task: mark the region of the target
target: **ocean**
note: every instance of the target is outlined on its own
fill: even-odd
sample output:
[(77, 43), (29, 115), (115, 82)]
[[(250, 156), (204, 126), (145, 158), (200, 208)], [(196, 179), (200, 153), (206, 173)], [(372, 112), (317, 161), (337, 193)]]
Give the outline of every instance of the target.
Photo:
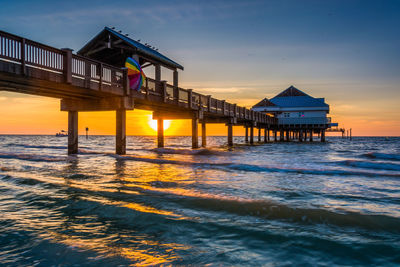
[(133, 265), (290, 266), (294, 265), (331, 266), (398, 266), (400, 262), (400, 138), (356, 137), (351, 140), (328, 136), (326, 143), (273, 143), (244, 146), (243, 137), (234, 137), (235, 146), (231, 149), (225, 146), (226, 137), (208, 137), (208, 149), (191, 150), (191, 137), (166, 137), (166, 148), (156, 149), (156, 137), (127, 137), (127, 156), (114, 155), (114, 136), (90, 136), (88, 140), (81, 136), (79, 155), (66, 156), (67, 137), (1, 135), (0, 140), (0, 266), (126, 266)]

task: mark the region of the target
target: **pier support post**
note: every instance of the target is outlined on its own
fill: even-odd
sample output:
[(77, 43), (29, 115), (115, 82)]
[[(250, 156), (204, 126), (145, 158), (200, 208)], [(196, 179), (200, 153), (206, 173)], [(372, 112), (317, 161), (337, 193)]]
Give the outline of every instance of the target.
[(254, 144), (254, 127), (252, 124), (250, 127), (250, 144)]
[(310, 134), (309, 140), (311, 141), (309, 142), (313, 142), (313, 130), (311, 129), (309, 134)]
[(299, 133), (299, 142), (303, 142), (303, 130), (300, 130)]
[(258, 142), (261, 142), (261, 127), (258, 127)]
[(275, 129), (273, 130), (274, 136), (274, 142), (278, 141), (277, 140), (277, 130)]
[(116, 154), (121, 155), (126, 154), (126, 110), (124, 109), (117, 109), (116, 112)]
[(264, 128), (264, 143), (267, 143), (268, 141), (268, 135), (270, 135), (266, 133), (270, 131), (266, 128)]
[(245, 141), (247, 144), (249, 140), (248, 136), (249, 138), (248, 128), (249, 127), (245, 126)]
[(68, 154), (77, 154), (78, 152), (78, 111), (68, 111)]
[(164, 127), (163, 118), (158, 118), (157, 121), (157, 147), (160, 148), (164, 147)]
[(321, 142), (325, 142), (326, 141), (325, 138), (325, 129), (323, 130), (321, 130)]
[(233, 124), (231, 123), (229, 123), (227, 124), (228, 128), (228, 146), (231, 146), (229, 147), (233, 146)]
[(282, 142), (284, 141), (284, 132), (281, 128), (280, 133), (280, 137), (279, 141)]
[(198, 119), (196, 115), (193, 119), (192, 117), (192, 148), (194, 149), (199, 148), (198, 139)]
[(206, 138), (207, 140), (206, 131), (206, 123), (204, 118), (202, 121), (202, 142), (201, 146), (205, 148), (206, 146)]
[(289, 142), (290, 140), (290, 134), (288, 129), (286, 132), (286, 141)]

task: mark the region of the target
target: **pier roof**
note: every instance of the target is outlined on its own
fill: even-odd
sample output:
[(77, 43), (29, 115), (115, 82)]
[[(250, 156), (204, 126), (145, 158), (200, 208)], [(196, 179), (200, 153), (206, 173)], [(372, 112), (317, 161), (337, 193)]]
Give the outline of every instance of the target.
[(78, 52), (78, 54), (96, 59), (114, 65), (123, 65), (127, 57), (137, 54), (141, 60), (140, 64), (147, 62), (163, 65), (165, 67), (172, 69), (179, 69), (184, 70), (183, 66), (170, 59), (148, 45), (143, 44), (138, 41), (134, 40), (119, 32), (118, 32), (111, 28), (106, 27), (82, 48)]
[(275, 97), (271, 99), (271, 102), (275, 104), (276, 106), (285, 107), (328, 107), (329, 105), (325, 103), (323, 98), (314, 98), (310, 96), (306, 95), (308, 96), (304, 96), (284, 97)]
[(285, 97), (302, 96), (309, 96), (309, 95), (303, 92), (292, 85), (291, 86), (282, 92), (278, 94), (275, 98), (278, 97)]
[(275, 106), (275, 104), (270, 101), (266, 98), (264, 98), (264, 99), (255, 105), (254, 104), (253, 108), (256, 107), (262, 107), (271, 106)]

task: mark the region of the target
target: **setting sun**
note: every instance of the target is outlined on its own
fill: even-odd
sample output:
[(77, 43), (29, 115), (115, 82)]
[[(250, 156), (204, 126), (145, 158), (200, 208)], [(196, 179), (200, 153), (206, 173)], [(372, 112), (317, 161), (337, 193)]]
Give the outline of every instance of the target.
[[(157, 120), (152, 120), (150, 117), (148, 122), (150, 127), (155, 131), (157, 131)], [(170, 127), (171, 123), (171, 120), (164, 120), (164, 130), (166, 130)]]

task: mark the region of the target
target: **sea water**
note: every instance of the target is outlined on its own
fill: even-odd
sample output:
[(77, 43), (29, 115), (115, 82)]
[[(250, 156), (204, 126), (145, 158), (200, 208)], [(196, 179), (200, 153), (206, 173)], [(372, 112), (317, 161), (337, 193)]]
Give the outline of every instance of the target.
[[(156, 149), (155, 137), (127, 137), (127, 156), (114, 155), (114, 136), (90, 136), (88, 140), (81, 136), (79, 155), (66, 156), (67, 138), (47, 136), (0, 136), (0, 266), (106, 266), (151, 265), (283, 266), (292, 265), (400, 265), (400, 138), (357, 137), (352, 139), (328, 138), (326, 143), (270, 143), (251, 146), (237, 145), (231, 149), (225, 146), (226, 137), (208, 137), (209, 149), (190, 150), (191, 137), (166, 137), (166, 148)], [(234, 143), (244, 143), (243, 137), (234, 137)]]

